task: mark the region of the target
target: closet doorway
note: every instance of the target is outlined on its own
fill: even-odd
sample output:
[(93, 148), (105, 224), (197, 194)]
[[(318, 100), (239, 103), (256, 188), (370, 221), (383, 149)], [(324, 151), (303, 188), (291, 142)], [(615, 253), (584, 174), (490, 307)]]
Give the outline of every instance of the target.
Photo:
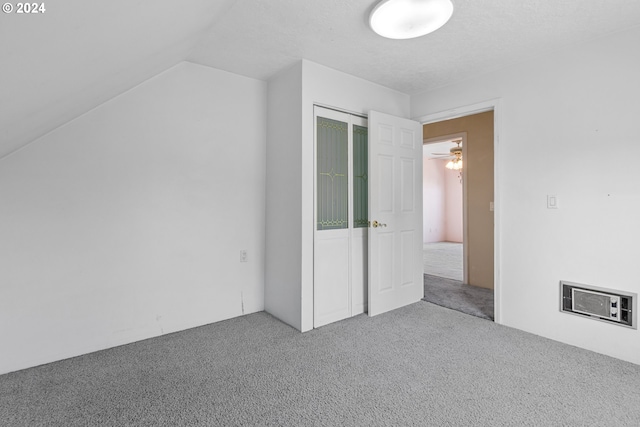
[(370, 110), (368, 118), (321, 107), (314, 107), (314, 293), (314, 328), (365, 312), (373, 316), (419, 301), (424, 295), (421, 257), (422, 207), (421, 181), (422, 177), (422, 128), (419, 122)]

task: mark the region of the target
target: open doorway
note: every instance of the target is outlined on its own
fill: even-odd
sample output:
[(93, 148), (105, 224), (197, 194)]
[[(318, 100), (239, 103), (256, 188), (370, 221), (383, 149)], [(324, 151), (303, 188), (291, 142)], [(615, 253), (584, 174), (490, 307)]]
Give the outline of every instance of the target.
[[(450, 308), (490, 320), (494, 319), (494, 144), (494, 112), (492, 110), (457, 118), (425, 124), (423, 130), (425, 173), (431, 173), (431, 177), (425, 175), (423, 183), (424, 216), (425, 300)], [(442, 176), (441, 196), (427, 194), (438, 187), (427, 179)], [(446, 169), (447, 162), (461, 160), (453, 170)], [(462, 216), (462, 240), (456, 229)], [(434, 234), (435, 224), (442, 224), (443, 229)], [(444, 205), (438, 214), (437, 201)], [(439, 160), (433, 153), (443, 153)], [(437, 222), (439, 214), (443, 216), (443, 221)], [(459, 142), (461, 150), (456, 148)]]
[(464, 251), (464, 226), (463, 209), (464, 189), (462, 169), (466, 134), (462, 133), (424, 140), (423, 149), (423, 268), (424, 274), (445, 278), (462, 282), (466, 282), (466, 273)]

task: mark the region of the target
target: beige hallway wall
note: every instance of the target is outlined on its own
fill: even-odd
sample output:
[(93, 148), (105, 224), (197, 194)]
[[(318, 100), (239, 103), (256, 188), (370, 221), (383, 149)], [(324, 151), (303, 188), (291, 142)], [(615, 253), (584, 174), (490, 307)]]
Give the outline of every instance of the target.
[(494, 158), (493, 154), (494, 134), (493, 122), (495, 118), (492, 111), (430, 124), (423, 126), (423, 138), (426, 139), (466, 132), (467, 136), (464, 162), (464, 176), (467, 186), (467, 197), (466, 201), (468, 234), (466, 244), (468, 248), (467, 256), (469, 284), (480, 287), (493, 289), (494, 283), (494, 259), (493, 254), (494, 218), (490, 206), (494, 196)]

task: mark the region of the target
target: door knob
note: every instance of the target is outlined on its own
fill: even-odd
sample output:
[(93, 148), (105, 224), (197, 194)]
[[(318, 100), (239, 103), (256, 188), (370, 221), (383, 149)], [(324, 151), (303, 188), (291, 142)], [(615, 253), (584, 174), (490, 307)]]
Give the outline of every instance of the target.
[(387, 225), (383, 223), (381, 223), (376, 220), (375, 219), (372, 223), (372, 227), (375, 228), (382, 227), (386, 227)]

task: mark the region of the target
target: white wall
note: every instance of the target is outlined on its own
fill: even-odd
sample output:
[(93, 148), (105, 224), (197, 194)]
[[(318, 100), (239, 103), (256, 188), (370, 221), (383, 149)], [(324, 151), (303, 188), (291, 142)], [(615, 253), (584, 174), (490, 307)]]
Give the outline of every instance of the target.
[[(445, 202), (445, 171), (446, 160), (440, 160), (430, 159), (425, 155), (423, 161), (423, 243), (441, 242), (445, 240)], [(424, 145), (422, 150), (429, 150), (428, 145)]]
[[(638, 81), (640, 27), (599, 39), (573, 49), (555, 53), (526, 63), (412, 97), (412, 116), (417, 117), (501, 97), (500, 138), (496, 159), (498, 182), (501, 257), (498, 261), (502, 304), (502, 322), (506, 325), (640, 364), (640, 331), (559, 313), (559, 280), (565, 280), (640, 293), (637, 266), (639, 256), (640, 168), (635, 166), (635, 159), (640, 158), (640, 135), (637, 129), (637, 120), (640, 115), (640, 85)], [(549, 193), (559, 197), (559, 210), (546, 209), (546, 197)]]
[(275, 75), (268, 83), (267, 173), (266, 180), (266, 266), (265, 289), (265, 310), (276, 317), (298, 329), (302, 329), (301, 320), (301, 193), (301, 155), (302, 121), (301, 117), (302, 95), (302, 62)]
[[(266, 83), (190, 63), (182, 63), (50, 133), (0, 161), (0, 373), (11, 371), (262, 310), (263, 309), (266, 98)], [(239, 249), (247, 249), (249, 263), (239, 263)]]
[[(463, 226), (462, 185), (457, 171), (448, 170), (445, 166), (448, 160), (436, 160), (423, 156), (423, 243), (442, 242), (442, 241), (463, 243)], [(428, 144), (423, 146), (425, 151), (429, 150)]]
[(443, 167), (444, 171), (444, 190), (445, 227), (444, 240), (448, 242), (454, 242), (463, 243), (463, 187), (459, 177), (459, 172), (447, 169)]

